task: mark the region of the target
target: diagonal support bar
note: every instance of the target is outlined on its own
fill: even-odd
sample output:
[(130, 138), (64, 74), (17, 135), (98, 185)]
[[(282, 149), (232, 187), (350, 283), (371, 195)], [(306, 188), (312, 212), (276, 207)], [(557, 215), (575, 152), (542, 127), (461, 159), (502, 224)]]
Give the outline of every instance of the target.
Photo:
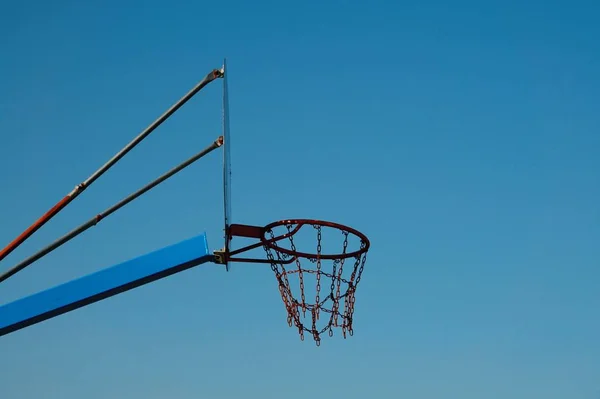
[(204, 156), (222, 145), (222, 135), (208, 147), (187, 160), (127, 197), (103, 212), (98, 214), (86, 222), (21, 262), (9, 269), (0, 273), (0, 284), (4, 281), (30, 265), (84, 232), (115, 212), (134, 200), (203, 157)]
[(223, 77), (223, 71), (215, 69), (209, 73), (186, 94), (159, 117), (101, 167), (86, 179), (86, 180), (79, 184), (69, 193), (4, 248), (0, 250), (0, 262), (7, 256), (69, 204), (79, 195), (94, 182), (136, 146), (203, 88), (215, 79)]
[(7, 334), (124, 292), (207, 262), (214, 262), (214, 256), (209, 253), (206, 235), (202, 234), (197, 236), (80, 278), (1, 306), (0, 307), (0, 336)]

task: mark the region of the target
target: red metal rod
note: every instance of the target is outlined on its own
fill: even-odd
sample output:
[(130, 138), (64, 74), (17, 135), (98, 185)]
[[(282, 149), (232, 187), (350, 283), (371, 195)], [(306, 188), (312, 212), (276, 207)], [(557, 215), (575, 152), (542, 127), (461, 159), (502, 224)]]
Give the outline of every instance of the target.
[(176, 103), (172, 106), (162, 115), (150, 125), (114, 156), (112, 158), (72, 191), (9, 244), (5, 248), (0, 251), (0, 262), (13, 251), (64, 208), (82, 192), (138, 144), (198, 92), (209, 83), (218, 78), (223, 77), (223, 72), (215, 69), (208, 74), (193, 88)]
[(7, 246), (0, 251), (0, 260), (6, 257), (6, 256), (20, 245), (29, 237), (34, 233), (44, 224), (54, 216), (68, 204), (73, 199), (72, 192), (59, 201), (59, 202), (41, 217), (27, 229), (22, 233)]

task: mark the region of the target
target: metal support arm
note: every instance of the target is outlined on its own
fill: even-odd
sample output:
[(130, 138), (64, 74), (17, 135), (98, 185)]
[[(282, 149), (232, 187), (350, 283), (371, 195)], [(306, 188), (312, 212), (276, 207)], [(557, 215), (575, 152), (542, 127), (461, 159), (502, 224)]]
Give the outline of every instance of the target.
[(195, 237), (141, 256), (49, 289), (4, 305), (0, 307), (0, 336), (7, 334), (118, 294), (188, 269), (204, 263), (214, 261), (214, 256), (209, 253), (206, 235), (202, 234)]

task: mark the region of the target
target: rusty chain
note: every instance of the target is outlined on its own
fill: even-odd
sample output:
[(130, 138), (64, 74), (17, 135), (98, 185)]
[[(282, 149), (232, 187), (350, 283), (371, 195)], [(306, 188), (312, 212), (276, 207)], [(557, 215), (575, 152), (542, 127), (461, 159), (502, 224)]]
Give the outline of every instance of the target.
[[(328, 330), (328, 336), (333, 336), (333, 327), (341, 327), (344, 338), (348, 334), (353, 335), (352, 320), (354, 311), (356, 287), (360, 281), (366, 260), (366, 251), (356, 256), (349, 279), (343, 277), (345, 257), (344, 256), (347, 252), (349, 231), (341, 231), (344, 237), (342, 257), (331, 260), (332, 266), (331, 273), (323, 269), (323, 260), (320, 255), (322, 250), (322, 225), (313, 225), (317, 232), (317, 257), (308, 259), (310, 263), (315, 263), (315, 268), (311, 269), (302, 265), (300, 257), (295, 255), (295, 266), (287, 270), (285, 261), (290, 257), (286, 253), (277, 250), (278, 245), (274, 240), (275, 236), (272, 230), (267, 231), (271, 240), (271, 246), (263, 244), (268, 260), (277, 279), (281, 296), (288, 314), (287, 320), (289, 326), (295, 325), (299, 332), (301, 339), (304, 340), (304, 332), (310, 333), (318, 347), (321, 340), (320, 335)], [(307, 303), (305, 292), (305, 274), (316, 274), (316, 294), (314, 303)], [(289, 281), (288, 275), (298, 274), (300, 286), (300, 303), (293, 295)], [(321, 302), (320, 294), (322, 277), (331, 279), (330, 292)], [(297, 252), (292, 233), (293, 224), (287, 224), (288, 238), (292, 252)], [(329, 319), (320, 330), (317, 326), (322, 311), (329, 315)], [(305, 318), (307, 309), (310, 314), (311, 323), (307, 327), (303, 324), (300, 315), (302, 309), (302, 317)], [(344, 311), (340, 311), (340, 300), (344, 301)], [(365, 248), (366, 243), (361, 240), (361, 251)], [(346, 287), (342, 293), (342, 284)]]

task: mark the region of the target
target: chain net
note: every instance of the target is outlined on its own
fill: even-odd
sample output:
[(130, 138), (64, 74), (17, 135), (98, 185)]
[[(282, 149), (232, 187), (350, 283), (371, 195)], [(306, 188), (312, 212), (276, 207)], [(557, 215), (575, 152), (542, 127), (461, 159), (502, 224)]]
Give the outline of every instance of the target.
[[(278, 242), (272, 241), (270, 245), (264, 245), (267, 257), (278, 282), (279, 290), (288, 315), (287, 320), (289, 326), (294, 325), (298, 330), (301, 340), (304, 340), (304, 334), (309, 333), (319, 347), (322, 335), (326, 333), (332, 338), (335, 328), (341, 328), (343, 337), (353, 334), (353, 318), (356, 290), (360, 282), (366, 259), (368, 243), (360, 238), (360, 250), (354, 255), (348, 253), (349, 231), (340, 230), (343, 240), (342, 252), (332, 260), (330, 255), (325, 260), (321, 256), (323, 235), (322, 230), (330, 227), (317, 224), (311, 224), (317, 234), (317, 242), (316, 253), (307, 257), (295, 256), (280, 250)], [(289, 234), (287, 240), (292, 252), (297, 252), (293, 233), (294, 223), (284, 224)], [(305, 290), (305, 282), (309, 276), (316, 280), (316, 289), (309, 298), (309, 290)], [(273, 240), (276, 236), (270, 228), (266, 233), (266, 238)], [(299, 292), (295, 295), (291, 286), (299, 287)], [(298, 284), (291, 283), (294, 279)]]

